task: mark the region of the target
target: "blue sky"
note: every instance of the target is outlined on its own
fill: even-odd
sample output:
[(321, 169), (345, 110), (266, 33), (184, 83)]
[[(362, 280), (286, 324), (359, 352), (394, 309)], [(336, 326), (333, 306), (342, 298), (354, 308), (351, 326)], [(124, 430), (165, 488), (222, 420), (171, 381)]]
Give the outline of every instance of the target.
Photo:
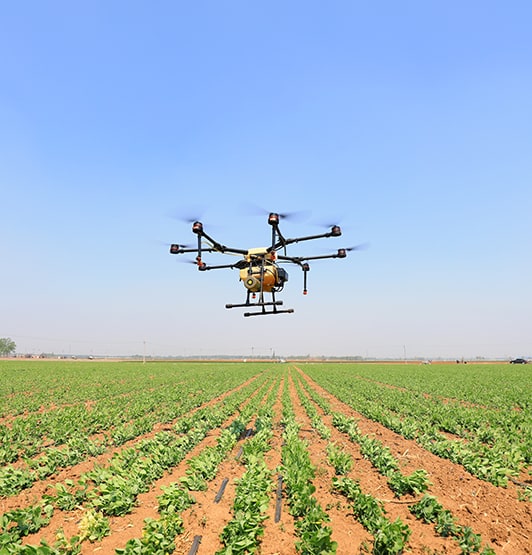
[[(532, 224), (532, 41), (529, 30), (532, 8), (529, 2), (313, 2), (124, 2), (29, 2), (3, 5), (0, 68), (0, 181), (3, 214), (0, 220), (1, 288), (0, 337), (13, 337), (20, 352), (119, 354), (247, 354), (488, 357), (532, 356)], [(264, 246), (271, 236), (265, 217), (248, 209), (250, 204), (274, 211), (308, 210), (308, 218), (282, 227), (288, 237), (320, 232), (319, 223), (341, 223), (344, 236), (290, 249), (289, 254), (320, 254), (367, 241), (369, 248), (342, 259), (313, 263), (309, 275), (309, 295), (302, 297), (302, 271), (293, 267), (281, 299), (295, 314), (245, 319), (239, 309), (225, 310), (224, 304), (242, 302), (246, 295), (235, 271), (201, 273), (168, 254), (167, 242), (192, 242), (190, 227), (179, 216), (200, 216), (207, 230), (224, 244), (241, 248)]]

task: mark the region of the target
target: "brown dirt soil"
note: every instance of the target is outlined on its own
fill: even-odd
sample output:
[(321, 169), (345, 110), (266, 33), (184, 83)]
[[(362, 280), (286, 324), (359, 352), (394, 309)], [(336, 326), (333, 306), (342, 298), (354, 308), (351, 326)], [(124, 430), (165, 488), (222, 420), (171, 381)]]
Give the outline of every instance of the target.
[[(372, 535), (353, 517), (346, 498), (332, 491), (331, 482), (335, 472), (327, 461), (326, 448), (329, 441), (340, 445), (354, 458), (354, 465), (348, 476), (359, 481), (362, 490), (383, 501), (389, 520), (399, 518), (410, 527), (411, 534), (406, 552), (416, 555), (460, 554), (461, 550), (456, 540), (437, 536), (433, 525), (425, 524), (413, 517), (408, 508), (418, 497), (404, 496), (397, 500), (385, 479), (361, 454), (358, 445), (332, 426), (332, 417), (316, 406), (323, 422), (331, 430), (331, 439), (325, 440), (318, 435), (298, 398), (294, 383), (295, 378), (304, 380), (317, 392), (329, 401), (332, 411), (355, 417), (362, 433), (375, 437), (387, 447), (400, 463), (402, 472), (408, 474), (419, 468), (427, 470), (431, 484), (427, 493), (435, 496), (445, 509), (450, 510), (460, 525), (471, 527), (475, 533), (482, 535), (482, 544), (491, 546), (497, 554), (519, 555), (532, 553), (532, 503), (518, 501), (515, 483), (506, 488), (499, 488), (470, 476), (462, 467), (428, 453), (413, 441), (407, 440), (379, 424), (365, 418), (321, 388), (300, 370), (292, 366), (292, 376), (286, 378), (297, 421), (301, 425), (300, 436), (307, 441), (309, 454), (316, 471), (314, 497), (329, 514), (332, 537), (338, 544), (337, 555), (371, 553)], [(219, 536), (224, 526), (232, 517), (231, 509), (235, 495), (236, 480), (246, 471), (238, 456), (243, 443), (243, 438), (222, 463), (215, 478), (205, 492), (191, 492), (197, 503), (182, 513), (185, 532), (176, 538), (176, 555), (189, 555), (195, 536), (202, 536), (197, 551), (197, 555), (212, 555), (222, 548)], [(186, 459), (151, 486), (150, 491), (139, 496), (137, 506), (129, 515), (110, 518), (111, 533), (98, 543), (83, 542), (82, 555), (112, 555), (116, 548), (124, 547), (128, 539), (141, 537), (145, 517), (157, 518), (157, 496), (161, 494), (161, 487), (177, 481), (185, 475), (188, 460), (207, 446), (214, 445), (223, 426), (212, 432), (190, 452)], [(283, 498), (279, 523), (274, 518), (276, 503), (273, 489), (259, 549), (260, 555), (296, 555), (296, 537), (293, 519)], [(63, 481), (68, 478), (75, 479), (98, 463), (103, 464), (110, 458), (110, 452), (62, 472), (52, 480), (36, 484), (30, 489), (14, 497), (0, 501), (1, 512), (35, 503), (51, 484)], [(42, 538), (52, 544), (57, 530), (62, 527), (67, 538), (77, 534), (81, 511), (60, 512), (56, 510), (51, 522), (38, 533), (25, 539), (24, 543), (38, 545)], [(273, 438), (265, 459), (277, 485), (278, 468), (281, 464), (282, 431), (281, 418), (281, 395), (284, 379), (278, 388), (273, 421)], [(217, 504), (214, 499), (226, 477), (228, 481), (224, 494)]]

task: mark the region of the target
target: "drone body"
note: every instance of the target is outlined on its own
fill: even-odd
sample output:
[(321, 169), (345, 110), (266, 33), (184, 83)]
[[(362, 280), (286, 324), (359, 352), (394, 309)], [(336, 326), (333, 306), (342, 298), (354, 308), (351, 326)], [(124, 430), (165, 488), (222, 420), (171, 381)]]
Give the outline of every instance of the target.
[[(240, 269), (239, 274), (240, 278), (247, 290), (253, 293), (258, 293), (262, 292), (273, 293), (280, 291), (288, 279), (288, 273), (276, 263), (276, 252), (268, 252), (266, 248), (255, 248), (249, 249), (247, 254), (244, 258), (246, 265)], [(240, 263), (239, 267), (244, 265)]]
[[(303, 295), (307, 293), (307, 274), (310, 269), (308, 261), (329, 258), (345, 258), (348, 252), (358, 247), (338, 249), (336, 253), (326, 255), (305, 257), (287, 256), (286, 249), (287, 245), (304, 241), (341, 236), (341, 228), (334, 224), (327, 233), (290, 239), (284, 238), (279, 228), (279, 224), (282, 214), (270, 213), (267, 220), (272, 229), (272, 238), (270, 247), (242, 249), (228, 247), (217, 242), (204, 231), (202, 222), (194, 221), (192, 228), (193, 233), (197, 235), (197, 248), (192, 248), (178, 244), (171, 244), (170, 249), (170, 254), (196, 253), (195, 263), (200, 271), (204, 271), (216, 269), (238, 269), (240, 279), (247, 291), (245, 303), (235, 304), (226, 304), (226, 308), (247, 307), (259, 307), (260, 311), (243, 313), (245, 317), (259, 315), (290, 313), (294, 312), (292, 308), (282, 310), (277, 308), (283, 304), (282, 300), (277, 300), (275, 295), (282, 290), (288, 278), (288, 273), (279, 264), (290, 263), (300, 267), (303, 271), (304, 281)], [(233, 264), (213, 265), (207, 265), (203, 260), (202, 256), (203, 252), (233, 255), (241, 255), (242, 259)], [(266, 300), (265, 294), (271, 294), (271, 300)], [(281, 255), (277, 252), (281, 250), (285, 252)]]

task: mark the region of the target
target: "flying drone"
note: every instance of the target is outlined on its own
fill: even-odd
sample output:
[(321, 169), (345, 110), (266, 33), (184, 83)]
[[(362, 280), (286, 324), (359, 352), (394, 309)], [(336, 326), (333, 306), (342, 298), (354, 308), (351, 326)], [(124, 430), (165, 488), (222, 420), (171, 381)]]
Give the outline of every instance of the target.
[[(287, 215), (271, 212), (268, 217), (268, 224), (272, 227), (271, 246), (265, 247), (242, 249), (229, 247), (218, 242), (206, 233), (200, 221), (193, 221), (192, 231), (197, 237), (197, 247), (193, 248), (187, 245), (171, 244), (170, 254), (196, 253), (195, 262), (199, 271), (222, 269), (238, 269), (240, 279), (247, 291), (245, 303), (225, 305), (227, 309), (257, 307), (259, 311), (243, 313), (245, 317), (270, 314), (293, 313), (294, 308), (278, 309), (284, 302), (276, 299), (276, 294), (282, 291), (289, 275), (279, 264), (287, 263), (299, 266), (303, 272), (303, 294), (307, 295), (307, 275), (310, 269), (308, 261), (313, 260), (335, 258), (346, 258), (347, 252), (361, 247), (339, 248), (336, 253), (314, 256), (288, 256), (286, 253), (288, 245), (305, 241), (342, 236), (341, 228), (337, 225), (332, 225), (329, 231), (325, 233), (294, 238), (285, 238), (279, 229), (280, 220)], [(202, 260), (203, 253), (218, 253), (230, 255), (241, 255), (242, 259), (234, 263), (219, 265), (209, 265)], [(266, 294), (271, 294), (271, 299), (267, 300)]]

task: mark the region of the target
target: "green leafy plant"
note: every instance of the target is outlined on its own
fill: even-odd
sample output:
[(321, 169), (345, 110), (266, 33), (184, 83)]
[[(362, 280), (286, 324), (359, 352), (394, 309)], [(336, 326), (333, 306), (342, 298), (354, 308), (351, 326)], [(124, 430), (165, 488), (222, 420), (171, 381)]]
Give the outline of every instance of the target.
[(332, 531), (330, 527), (322, 525), (330, 520), (327, 513), (319, 506), (314, 498), (312, 498), (305, 516), (296, 522), (296, 528), (300, 539), (296, 543), (296, 549), (303, 555), (310, 555), (314, 554), (327, 555), (336, 553), (337, 547), (337, 543), (331, 539)]
[(18, 508), (5, 513), (2, 518), (2, 528), (3, 532), (8, 532), (13, 538), (18, 538), (38, 532), (41, 528), (49, 523), (54, 510), (52, 505), (48, 504), (38, 504), (25, 508)]
[(203, 477), (197, 474), (188, 474), (180, 478), (181, 484), (191, 491), (204, 491), (208, 488), (207, 481)]
[(439, 513), (444, 509), (434, 496), (424, 495), (418, 502), (410, 506), (409, 507), (410, 512), (419, 519), (424, 521), (426, 523), (431, 523), (436, 521)]
[(18, 493), (24, 489), (28, 488), (33, 484), (37, 477), (36, 472), (23, 468), (17, 468), (10, 465), (0, 469), (0, 498), (11, 496)]
[(399, 497), (405, 494), (417, 494), (425, 492), (429, 485), (427, 472), (423, 469), (419, 469), (407, 476), (404, 475), (398, 471), (392, 472), (388, 475), (388, 484), (397, 497)]
[(86, 498), (87, 492), (87, 484), (85, 483), (80, 487), (78, 488), (73, 481), (67, 479), (65, 482), (56, 484), (52, 487), (55, 489), (55, 495), (44, 494), (43, 498), (60, 510), (70, 511), (81, 505)]
[(479, 534), (475, 534), (471, 528), (467, 526), (462, 526), (457, 537), (462, 553), (466, 554), (473, 553), (478, 553), (480, 550), (482, 542), (481, 536)]
[(182, 518), (178, 515), (174, 514), (168, 514), (160, 519), (153, 519), (149, 518), (145, 519), (142, 538), (136, 538), (129, 540), (124, 548), (120, 548), (115, 550), (116, 555), (169, 555), (175, 552), (175, 537), (184, 531)]
[(174, 483), (170, 485), (162, 488), (163, 494), (157, 498), (158, 500), (158, 509), (160, 514), (169, 513), (178, 513), (184, 510), (196, 502), (193, 496), (187, 490), (182, 488), (179, 484)]
[(120, 516), (131, 512), (136, 502), (138, 493), (134, 479), (116, 474), (111, 474), (108, 478), (94, 489), (89, 492), (90, 499), (94, 508), (101, 511), (105, 514), (111, 516)]
[(392, 522), (381, 517), (378, 528), (374, 533), (374, 542), (373, 551), (374, 555), (388, 555), (401, 554), (407, 545), (411, 532), (407, 524), (403, 523), (399, 518)]
[(452, 514), (450, 510), (443, 509), (437, 515), (435, 528), (438, 534), (444, 537), (456, 537), (459, 532), (459, 527), (457, 524), (455, 519)]
[(327, 452), (328, 460), (335, 470), (336, 475), (345, 475), (352, 469), (353, 465), (353, 460), (352, 456), (348, 453), (341, 447), (331, 442), (327, 447)]

